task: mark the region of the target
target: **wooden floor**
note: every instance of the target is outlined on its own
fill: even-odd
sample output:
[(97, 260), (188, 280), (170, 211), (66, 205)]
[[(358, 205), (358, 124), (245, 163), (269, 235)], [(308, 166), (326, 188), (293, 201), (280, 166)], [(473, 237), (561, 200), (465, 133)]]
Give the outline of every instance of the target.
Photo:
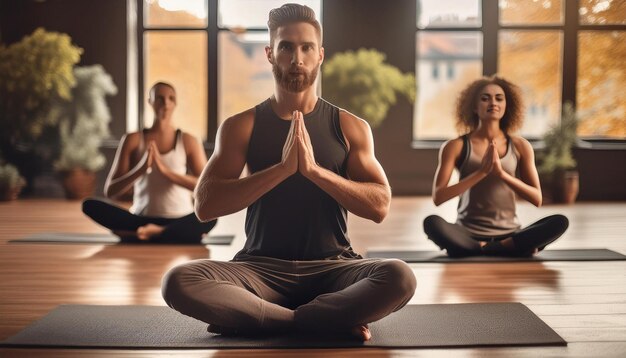
[[(626, 357), (626, 261), (608, 262), (575, 262), (460, 264), (412, 264), (419, 285), (410, 304), (516, 301), (524, 303), (569, 343), (567, 347), (411, 350), (358, 349), (288, 350), (60, 350), (8, 349), (0, 350), (0, 356), (57, 357), (110, 356), (152, 357), (157, 356), (238, 357), (281, 357), (288, 356), (311, 357), (413, 357), (417, 356), (468, 357)], [(158, 247), (100, 245), (16, 244), (7, 241), (37, 232), (106, 232), (80, 215), (80, 203), (60, 200), (21, 200), (9, 203), (0, 203), (0, 340), (7, 338), (61, 304), (128, 305), (164, 305), (160, 293), (160, 277), (171, 267), (187, 260), (199, 258), (230, 259), (244, 243), (243, 228), (244, 212), (221, 218), (213, 234), (235, 234), (236, 238), (232, 246), (190, 247), (178, 246)], [(455, 216), (455, 202), (435, 208), (427, 197), (394, 198), (390, 214), (383, 224), (378, 225), (350, 216), (349, 228), (355, 249), (361, 253), (370, 248), (435, 250), (436, 246), (425, 239), (422, 229), (422, 221), (427, 215), (436, 213), (451, 221)], [(550, 248), (608, 248), (626, 254), (626, 203), (581, 203), (571, 206), (548, 206), (539, 209), (520, 203), (520, 218), (525, 224), (549, 214), (562, 213), (570, 218), (570, 230)]]

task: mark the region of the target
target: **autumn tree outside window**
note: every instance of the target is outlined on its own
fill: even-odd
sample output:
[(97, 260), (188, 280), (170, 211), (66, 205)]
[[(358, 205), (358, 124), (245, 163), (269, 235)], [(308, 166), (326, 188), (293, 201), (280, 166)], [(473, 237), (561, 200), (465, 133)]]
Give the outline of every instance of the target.
[[(418, 140), (453, 138), (453, 114), (454, 101), (459, 89), (478, 76), (498, 73), (521, 86), (527, 106), (524, 126), (519, 134), (531, 139), (538, 139), (551, 125), (560, 121), (562, 104), (569, 102), (575, 103), (581, 121), (577, 133), (582, 139), (626, 140), (626, 93), (623, 89), (626, 81), (626, 1), (603, 0), (416, 0), (418, 15), (416, 67), (418, 87), (414, 118), (414, 138)], [(454, 67), (453, 76), (442, 76), (443, 70), (435, 71), (434, 65), (440, 67), (445, 65)]]
[[(626, 1), (607, 0), (417, 0), (417, 15), (415, 50), (417, 95), (414, 108), (413, 137), (418, 140), (440, 140), (455, 137), (453, 111), (455, 98), (465, 85), (480, 76), (498, 73), (522, 85), (527, 105), (526, 122), (520, 133), (530, 139), (540, 138), (547, 128), (560, 120), (562, 105), (567, 101), (574, 103), (581, 119), (577, 134), (584, 139), (626, 140), (626, 60)], [(177, 88), (179, 101), (175, 119), (179, 126), (212, 143), (219, 123), (229, 116), (250, 107), (263, 100), (273, 88), (273, 77), (262, 50), (268, 37), (265, 23), (269, 9), (279, 6), (285, 1), (273, 0), (137, 0), (139, 5), (138, 19), (139, 77), (139, 110), (142, 122), (150, 126), (152, 113), (147, 106), (147, 89), (157, 80), (170, 80)], [(322, 0), (303, 1), (321, 16)]]

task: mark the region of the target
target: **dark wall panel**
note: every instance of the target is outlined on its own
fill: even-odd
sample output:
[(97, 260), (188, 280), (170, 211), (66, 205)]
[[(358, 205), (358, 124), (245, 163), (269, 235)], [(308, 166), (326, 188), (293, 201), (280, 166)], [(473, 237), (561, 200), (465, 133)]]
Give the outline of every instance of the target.
[[(324, 43), (326, 58), (331, 58), (335, 53), (350, 50), (356, 50), (360, 48), (374, 48), (386, 54), (388, 62), (404, 72), (415, 72), (415, 48), (416, 0), (396, 0), (389, 2), (374, 0), (342, 0), (340, 1), (325, 1), (323, 8)], [(395, 195), (410, 194), (429, 194), (437, 158), (437, 150), (416, 150), (411, 148), (412, 136), (412, 116), (413, 106), (402, 99), (391, 108), (383, 124), (374, 130), (376, 153), (388, 176)]]
[(626, 150), (598, 150), (578, 148), (574, 150), (574, 156), (578, 163), (579, 177), (579, 184), (580, 188), (578, 200), (583, 201), (609, 201), (626, 200)]
[(127, 39), (126, 0), (106, 0), (102, 1), (88, 0), (46, 0), (42, 1), (24, 0), (0, 0), (0, 41), (6, 45), (19, 41), (23, 36), (31, 34), (37, 27), (43, 27), (47, 30), (67, 33), (72, 39), (73, 43), (84, 49), (79, 65), (101, 64), (112, 77), (114, 82), (118, 88), (118, 95), (107, 98), (113, 119), (110, 127), (114, 136), (118, 138), (124, 133), (126, 126), (126, 86), (127, 50), (126, 43)]

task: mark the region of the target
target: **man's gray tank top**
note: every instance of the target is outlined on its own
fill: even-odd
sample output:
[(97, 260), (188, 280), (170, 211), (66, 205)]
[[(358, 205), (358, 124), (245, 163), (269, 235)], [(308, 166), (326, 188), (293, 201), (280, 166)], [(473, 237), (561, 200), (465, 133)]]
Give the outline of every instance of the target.
[[(329, 195), (297, 171), (248, 207), (245, 225), (247, 239), (244, 247), (235, 257), (235, 261), (246, 255), (264, 256), (288, 260), (309, 260), (339, 258), (359, 258), (352, 250), (347, 234), (347, 211)], [(310, 137), (316, 162), (321, 166), (345, 178), (348, 152), (341, 129), (339, 119), (339, 109), (320, 98), (311, 113), (304, 115), (304, 122)], [(247, 165), (252, 174), (281, 162), (283, 147), (292, 122), (282, 119), (274, 113), (269, 99), (255, 107), (255, 118), (247, 153)]]
[[(488, 176), (461, 195), (458, 207), (457, 223), (462, 225), (477, 237), (495, 237), (509, 234), (519, 229), (520, 224), (516, 214), (516, 200), (514, 191), (502, 180), (492, 176)], [(464, 144), (459, 169), (461, 179), (479, 170), (481, 166), (482, 156), (473, 151), (468, 135), (462, 137)], [(500, 159), (503, 169), (509, 174), (515, 177), (518, 161), (511, 139), (507, 137), (507, 149), (505, 155)]]

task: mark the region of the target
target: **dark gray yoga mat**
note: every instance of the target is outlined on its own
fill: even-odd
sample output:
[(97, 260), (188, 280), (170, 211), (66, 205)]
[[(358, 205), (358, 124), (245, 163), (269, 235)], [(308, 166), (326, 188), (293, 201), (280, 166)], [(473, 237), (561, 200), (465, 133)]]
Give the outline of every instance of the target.
[(570, 250), (545, 250), (531, 257), (507, 257), (485, 256), (476, 256), (461, 258), (450, 258), (442, 251), (368, 251), (365, 257), (372, 258), (396, 258), (409, 263), (439, 263), (443, 262), (448, 263), (485, 262), (522, 262), (545, 261), (607, 261), (626, 260), (626, 256), (611, 250), (605, 249), (572, 249)]
[[(93, 244), (116, 244), (120, 243), (119, 237), (108, 233), (38, 233), (22, 238), (8, 241), (11, 243), (60, 243)], [(210, 236), (204, 237), (201, 243), (207, 245), (230, 245), (234, 239), (234, 235), (212, 235)]]
[(167, 307), (147, 306), (110, 306), (64, 305), (58, 307), (14, 336), (2, 342), (2, 346), (13, 347), (103, 348), (161, 348), (165, 349), (188, 348), (333, 348), (363, 347), (408, 348), (504, 346), (527, 346), (568, 345), (563, 339), (525, 306), (520, 303), (476, 303), (463, 304), (409, 305), (385, 318), (370, 325), (373, 337), (369, 342), (360, 342), (345, 337), (312, 335), (288, 335), (257, 337), (224, 337), (207, 333), (205, 323), (183, 315)]

